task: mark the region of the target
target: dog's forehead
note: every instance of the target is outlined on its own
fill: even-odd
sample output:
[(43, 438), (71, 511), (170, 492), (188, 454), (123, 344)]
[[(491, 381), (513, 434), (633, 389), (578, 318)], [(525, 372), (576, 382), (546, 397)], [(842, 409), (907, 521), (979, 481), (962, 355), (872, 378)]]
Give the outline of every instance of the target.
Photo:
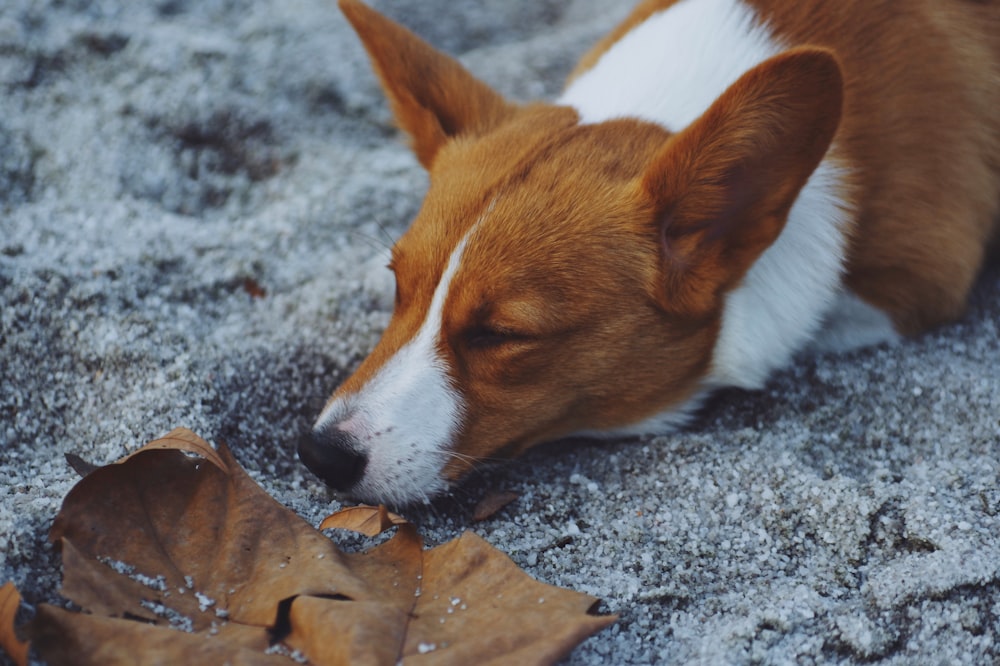
[(492, 191), (489, 200), (468, 239), (465, 255), (488, 267), (492, 255), (502, 265), (537, 265), (550, 270), (554, 263), (572, 261), (621, 240), (621, 234), (632, 234), (647, 223), (651, 210), (640, 185), (644, 170), (671, 135), (651, 124), (628, 120), (621, 120), (592, 125), (576, 125), (562, 129), (538, 143)]
[(573, 280), (584, 266), (565, 266), (599, 252), (635, 221), (640, 202), (636, 200), (636, 185), (646, 167), (671, 134), (655, 125), (635, 120), (618, 120), (581, 126), (573, 110), (563, 107), (538, 106), (526, 108), (518, 117), (483, 137), (459, 137), (443, 149), (431, 171), (431, 184), (419, 216), (396, 246), (394, 262), (412, 284), (426, 282), (428, 288), (435, 284), (453, 252), (463, 242), (463, 271), (486, 272), (507, 283), (533, 275), (543, 268), (551, 272), (554, 262), (563, 262), (565, 270), (549, 278)]

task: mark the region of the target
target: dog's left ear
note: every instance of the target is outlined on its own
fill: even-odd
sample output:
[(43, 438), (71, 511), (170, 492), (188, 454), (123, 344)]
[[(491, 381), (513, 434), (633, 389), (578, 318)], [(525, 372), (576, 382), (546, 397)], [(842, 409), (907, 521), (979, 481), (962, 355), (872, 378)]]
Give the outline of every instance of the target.
[(473, 134), (490, 129), (510, 114), (513, 108), (501, 95), (474, 77), (456, 60), (437, 50), (402, 26), (356, 0), (339, 0), (339, 6), (361, 39), (372, 61), (399, 125), (411, 137), (416, 158), (429, 170), (439, 149), (450, 137), (468, 133)]
[(643, 175), (642, 184), (646, 196), (652, 199), (661, 246), (661, 266), (655, 297), (664, 309), (677, 314), (704, 315), (718, 304), (721, 294), (734, 287), (783, 230), (791, 206), (830, 146), (841, 117), (843, 83), (840, 68), (833, 54), (823, 49), (806, 47), (787, 51), (752, 68), (725, 91), (697, 121), (667, 141)]

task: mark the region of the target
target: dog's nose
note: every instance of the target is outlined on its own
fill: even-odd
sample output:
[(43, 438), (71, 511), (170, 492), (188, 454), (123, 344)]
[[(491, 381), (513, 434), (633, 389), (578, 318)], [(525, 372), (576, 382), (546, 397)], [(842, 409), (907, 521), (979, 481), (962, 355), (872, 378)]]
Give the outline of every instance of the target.
[(361, 479), (368, 461), (367, 456), (357, 451), (356, 440), (350, 435), (335, 427), (309, 431), (302, 436), (298, 445), (298, 456), (307, 468), (328, 485), (338, 491), (347, 491)]

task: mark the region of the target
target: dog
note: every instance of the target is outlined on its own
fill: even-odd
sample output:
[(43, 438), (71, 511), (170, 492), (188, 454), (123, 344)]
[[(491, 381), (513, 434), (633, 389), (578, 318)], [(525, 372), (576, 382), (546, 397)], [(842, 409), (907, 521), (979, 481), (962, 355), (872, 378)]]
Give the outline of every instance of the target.
[(340, 8), (364, 43), (398, 123), (431, 180), (421, 211), (391, 251), (396, 283), (394, 314), (378, 345), (332, 396), (298, 449), (302, 462), (329, 486), (361, 501), (406, 505), (441, 493), (480, 462), (514, 456), (539, 443), (575, 434), (614, 437), (667, 431), (685, 422), (706, 394), (722, 386), (756, 388), (803, 349), (841, 350), (894, 341), (958, 318), (996, 232), (1000, 199), (1000, 4), (994, 0), (647, 0), (583, 57), (555, 103), (513, 104), (411, 32), (356, 0), (340, 0)]

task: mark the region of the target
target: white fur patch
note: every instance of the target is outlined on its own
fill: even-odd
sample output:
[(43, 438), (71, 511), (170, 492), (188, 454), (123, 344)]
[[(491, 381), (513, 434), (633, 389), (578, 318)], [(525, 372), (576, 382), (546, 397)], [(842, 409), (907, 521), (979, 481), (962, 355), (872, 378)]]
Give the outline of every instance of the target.
[(890, 317), (884, 312), (846, 291), (841, 291), (837, 296), (832, 308), (828, 311), (817, 335), (809, 345), (810, 349), (817, 352), (843, 352), (884, 343), (896, 343), (902, 338), (894, 327)]
[(733, 83), (746, 71), (784, 49), (756, 19), (752, 10), (738, 0), (683, 0), (635, 27), (604, 54), (595, 66), (577, 78), (556, 102), (577, 109), (583, 123), (592, 124), (616, 118), (636, 118), (659, 124), (675, 132), (691, 124)]
[[(575, 107), (584, 123), (596, 123), (620, 117), (631, 117), (656, 123), (675, 133), (693, 123), (740, 75), (786, 48), (741, 0), (682, 0), (634, 28), (568, 88), (558, 102)], [(710, 374), (705, 380), (705, 388), (730, 385), (753, 388), (762, 384), (770, 372), (786, 364), (794, 353), (809, 342), (841, 290), (846, 228), (850, 215), (842, 196), (842, 170), (826, 159), (813, 174), (791, 210), (784, 232), (753, 266), (741, 285), (728, 295)], [(666, 413), (649, 422), (669, 424), (673, 417)]]
[(786, 365), (794, 354), (810, 342), (840, 291), (846, 240), (844, 230), (849, 218), (844, 201), (838, 196), (842, 180), (840, 171), (828, 161), (824, 161), (814, 172), (791, 209), (785, 228), (777, 240), (750, 269), (741, 285), (728, 295), (724, 308), (722, 329), (715, 347), (711, 379), (712, 384), (756, 388), (761, 386), (771, 372)]
[(404, 504), (419, 500), (427, 500), (447, 486), (441, 474), (454, 433), (460, 421), (463, 405), (460, 394), (451, 384), (446, 363), (439, 355), (437, 345), (441, 331), (443, 310), (452, 280), (460, 264), (471, 230), (454, 249), (436, 288), (425, 319), (414, 338), (398, 350), (359, 392), (338, 398), (320, 415), (316, 428), (335, 425), (355, 438), (368, 458), (364, 476), (350, 492), (363, 501)]

